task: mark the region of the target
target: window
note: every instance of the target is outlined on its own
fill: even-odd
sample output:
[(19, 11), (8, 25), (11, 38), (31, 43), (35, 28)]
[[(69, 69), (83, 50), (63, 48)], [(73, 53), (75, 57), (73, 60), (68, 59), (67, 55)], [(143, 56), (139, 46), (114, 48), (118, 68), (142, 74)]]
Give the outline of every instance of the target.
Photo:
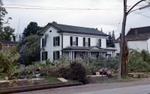
[(91, 45), (91, 41), (89, 37), (88, 39), (88, 45), (90, 48)]
[(73, 37), (71, 35), (70, 40), (70, 44), (72, 47), (73, 43)]
[(78, 46), (78, 37), (76, 37), (76, 46)]
[(52, 32), (52, 30), (48, 31), (51, 32)]
[(98, 46), (101, 47), (101, 39), (99, 39), (98, 42)]
[(44, 51), (43, 53), (42, 51), (42, 60), (47, 60), (48, 53), (46, 52), (48, 51)]
[(46, 42), (45, 38), (42, 38), (42, 47), (45, 47), (46, 46)]
[(85, 38), (83, 38), (83, 46), (86, 46)]
[(53, 54), (53, 60), (58, 60), (60, 57), (60, 52), (58, 51), (54, 51)]
[(60, 46), (60, 37), (58, 36), (59, 37), (54, 37), (53, 40), (53, 45), (56, 46)]

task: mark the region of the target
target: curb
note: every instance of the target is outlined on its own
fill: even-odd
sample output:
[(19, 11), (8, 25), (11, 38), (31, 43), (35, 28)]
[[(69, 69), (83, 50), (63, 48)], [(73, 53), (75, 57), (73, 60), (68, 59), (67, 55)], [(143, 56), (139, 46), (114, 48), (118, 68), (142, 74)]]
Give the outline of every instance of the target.
[(6, 93), (4, 94), (8, 93), (12, 93), (23, 92), (36, 90), (49, 89), (63, 87), (75, 86), (82, 85), (82, 83), (78, 82), (74, 83), (66, 83), (52, 84), (46, 84), (38, 85), (34, 86), (36, 85), (24, 86), (16, 87), (2, 88), (0, 90), (0, 94), (3, 94)]

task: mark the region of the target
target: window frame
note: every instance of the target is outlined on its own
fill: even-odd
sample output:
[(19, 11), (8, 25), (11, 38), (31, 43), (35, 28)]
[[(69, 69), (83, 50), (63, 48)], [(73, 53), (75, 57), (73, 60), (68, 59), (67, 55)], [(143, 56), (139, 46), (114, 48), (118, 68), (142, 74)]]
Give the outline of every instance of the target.
[(70, 46), (73, 46), (73, 38), (74, 37), (70, 36)]
[(47, 51), (43, 51), (42, 54), (42, 60), (47, 60), (48, 58), (48, 52)]
[(60, 36), (56, 36), (54, 37), (53, 38), (53, 46), (55, 47), (56, 46), (60, 46)]
[(53, 51), (53, 60), (57, 60), (60, 59), (60, 51)]
[(83, 47), (87, 46), (86, 45), (86, 39), (87, 38), (83, 37)]
[(91, 44), (91, 38), (88, 38), (88, 45), (90, 48)]
[(76, 46), (78, 46), (78, 37), (76, 37)]

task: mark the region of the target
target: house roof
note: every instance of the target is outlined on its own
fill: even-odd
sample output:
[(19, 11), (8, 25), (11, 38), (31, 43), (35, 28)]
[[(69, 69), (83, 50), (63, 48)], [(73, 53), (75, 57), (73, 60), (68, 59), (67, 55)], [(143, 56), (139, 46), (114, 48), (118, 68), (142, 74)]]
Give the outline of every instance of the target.
[(75, 26), (69, 25), (59, 24), (55, 22), (51, 22), (53, 23), (50, 23), (46, 26), (45, 27), (42, 31), (44, 33), (46, 29), (47, 31), (48, 26), (52, 26), (58, 29), (60, 33), (69, 33), (82, 34), (97, 35), (107, 36), (107, 34), (103, 33), (105, 32), (99, 31), (99, 30), (95, 28), (91, 28), (85, 27)]
[(7, 41), (0, 41), (0, 43), (4, 44), (15, 45), (17, 44), (17, 42)]
[(132, 28), (130, 29), (126, 36), (127, 41), (135, 41), (144, 40), (148, 40), (150, 37), (150, 26), (146, 26), (146, 27)]
[[(127, 34), (126, 36), (126, 40), (129, 41), (141, 41), (148, 40), (150, 37), (150, 26), (148, 26), (144, 27), (132, 28), (131, 28)], [(115, 42), (116, 43), (118, 43), (120, 41), (120, 37), (116, 39)]]
[(96, 46), (88, 47), (82, 47), (76, 46), (72, 46), (70, 47), (64, 48), (63, 51), (73, 50), (74, 51), (84, 51), (97, 52), (104, 52), (111, 51), (115, 51), (117, 49), (105, 48), (101, 48)]

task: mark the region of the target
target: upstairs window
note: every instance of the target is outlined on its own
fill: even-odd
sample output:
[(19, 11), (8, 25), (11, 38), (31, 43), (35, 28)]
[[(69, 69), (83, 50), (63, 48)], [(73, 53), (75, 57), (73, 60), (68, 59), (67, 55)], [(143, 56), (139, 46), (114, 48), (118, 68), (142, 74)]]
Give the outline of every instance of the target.
[(73, 37), (71, 35), (70, 40), (70, 46), (74, 45), (73, 44)]
[(42, 38), (42, 47), (45, 47), (46, 46), (46, 42), (45, 38)]
[(98, 46), (101, 47), (101, 39), (99, 39), (98, 42)]
[(54, 37), (53, 40), (53, 45), (56, 46), (60, 46), (60, 37), (58, 36), (59, 37)]
[(84, 37), (83, 39), (83, 44), (84, 48), (86, 46), (86, 42)]
[(92, 39), (88, 38), (88, 45), (90, 48), (91, 44), (91, 40)]
[(78, 46), (78, 37), (76, 37), (76, 46)]
[(53, 60), (58, 60), (60, 57), (60, 52), (58, 51), (54, 51), (53, 54)]

